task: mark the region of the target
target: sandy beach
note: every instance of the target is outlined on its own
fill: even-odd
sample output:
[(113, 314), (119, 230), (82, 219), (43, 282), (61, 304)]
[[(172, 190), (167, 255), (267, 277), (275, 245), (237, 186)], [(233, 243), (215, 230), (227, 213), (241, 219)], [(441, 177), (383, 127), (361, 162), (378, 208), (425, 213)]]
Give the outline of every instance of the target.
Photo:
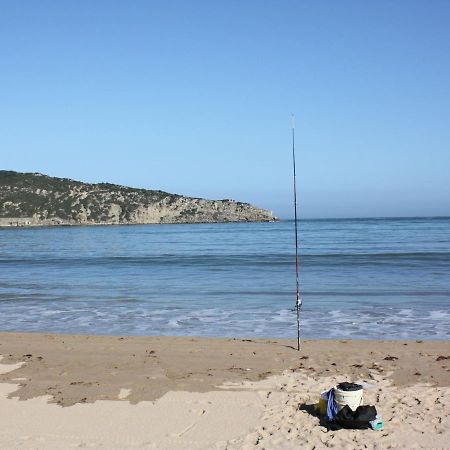
[[(450, 343), (446, 341), (305, 341), (299, 354), (293, 347), (296, 342), (289, 340), (212, 339), (208, 338), (97, 336), (2, 333), (0, 337), (0, 410), (2, 421), (0, 428), (0, 448), (70, 448), (228, 449), (355, 448), (449, 448), (450, 388)], [(321, 391), (345, 380), (365, 382), (365, 403), (375, 405), (386, 422), (384, 431), (360, 430), (329, 431), (313, 410)]]

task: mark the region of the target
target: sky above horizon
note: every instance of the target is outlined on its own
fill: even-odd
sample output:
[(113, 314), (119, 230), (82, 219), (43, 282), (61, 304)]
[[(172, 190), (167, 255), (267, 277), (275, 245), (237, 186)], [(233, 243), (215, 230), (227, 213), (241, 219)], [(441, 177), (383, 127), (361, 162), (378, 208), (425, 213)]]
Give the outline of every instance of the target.
[(94, 1), (0, 1), (0, 169), (34, 172), (92, 182), (108, 182), (209, 198), (232, 198), (266, 208), (283, 218), (292, 217), (291, 112), (296, 114), (297, 183), (301, 217), (433, 216), (450, 214), (450, 2), (446, 1), (249, 1)]

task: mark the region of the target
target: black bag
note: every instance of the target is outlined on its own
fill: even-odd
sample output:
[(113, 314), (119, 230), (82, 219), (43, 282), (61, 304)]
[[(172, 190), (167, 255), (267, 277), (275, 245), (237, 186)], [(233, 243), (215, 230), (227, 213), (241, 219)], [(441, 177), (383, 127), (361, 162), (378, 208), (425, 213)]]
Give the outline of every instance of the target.
[(377, 411), (375, 407), (368, 405), (360, 406), (354, 411), (346, 404), (336, 415), (334, 420), (331, 424), (332, 429), (346, 428), (353, 429), (365, 429), (371, 427), (369, 422), (375, 419), (377, 415)]

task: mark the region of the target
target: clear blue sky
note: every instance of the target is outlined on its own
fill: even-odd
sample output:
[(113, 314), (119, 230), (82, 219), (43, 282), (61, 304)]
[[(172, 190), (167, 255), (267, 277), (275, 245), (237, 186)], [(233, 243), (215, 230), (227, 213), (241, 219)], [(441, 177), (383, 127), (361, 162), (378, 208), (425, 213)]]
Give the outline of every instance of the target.
[(234, 198), (270, 209), (283, 218), (291, 216), (290, 113), (297, 115), (298, 185), (302, 217), (344, 217), (426, 215), (450, 215), (450, 1), (179, 1), (0, 1), (0, 168), (38, 172), (93, 182), (105, 181), (211, 198)]

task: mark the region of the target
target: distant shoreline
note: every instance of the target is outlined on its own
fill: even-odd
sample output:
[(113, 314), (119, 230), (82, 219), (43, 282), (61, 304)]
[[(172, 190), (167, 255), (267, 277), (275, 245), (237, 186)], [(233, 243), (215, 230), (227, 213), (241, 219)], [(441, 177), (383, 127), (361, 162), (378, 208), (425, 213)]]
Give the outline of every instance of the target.
[(88, 227), (131, 226), (156, 225), (180, 225), (213, 224), (236, 224), (273, 223), (282, 222), (286, 221), (275, 217), (274, 220), (248, 221), (221, 221), (213, 222), (209, 221), (189, 222), (165, 222), (143, 223), (99, 223), (57, 223), (53, 224), (45, 223), (29, 223), (25, 224), (12, 222), (9, 224), (5, 224), (0, 217), (0, 229), (19, 229), (42, 228), (47, 228), (64, 227), (68, 228), (75, 227)]
[[(20, 221), (30, 221), (30, 218), (4, 218), (0, 217), (0, 229), (21, 228), (43, 228), (66, 227), (89, 227), (124, 226), (153, 225), (182, 225), (205, 224), (211, 224), (266, 223), (289, 222), (294, 222), (294, 218), (285, 218), (275, 217), (271, 220), (245, 221), (210, 221), (188, 222), (163, 222), (141, 223), (121, 223), (109, 222), (99, 223), (95, 222), (85, 223), (72, 223), (68, 222), (51, 224), (47, 223), (20, 223)], [(401, 221), (416, 220), (450, 220), (450, 216), (403, 216), (397, 217), (393, 216), (385, 217), (364, 217), (328, 218), (299, 218), (298, 222), (313, 222), (336, 221), (382, 221), (397, 220)], [(5, 222), (11, 222), (6, 225)]]

